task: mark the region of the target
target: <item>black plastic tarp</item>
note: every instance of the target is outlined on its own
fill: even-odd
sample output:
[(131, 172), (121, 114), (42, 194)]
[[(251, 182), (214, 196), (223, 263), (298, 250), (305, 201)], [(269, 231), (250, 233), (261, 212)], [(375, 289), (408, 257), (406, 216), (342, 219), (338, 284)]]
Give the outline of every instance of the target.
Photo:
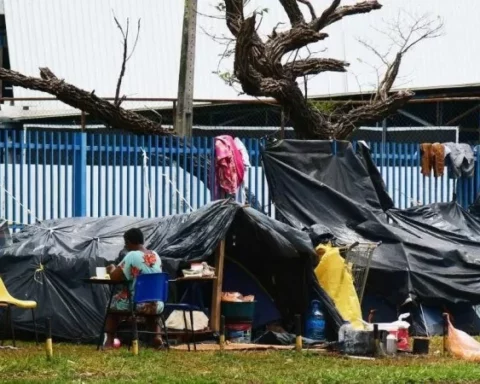
[[(324, 301), (332, 324), (339, 324), (341, 319), (332, 302), (320, 287), (313, 273), (312, 263), (316, 256), (308, 234), (293, 229), (287, 225), (273, 220), (251, 208), (244, 208), (231, 201), (218, 201), (189, 214), (177, 215), (163, 218), (141, 219), (120, 216), (100, 218), (71, 218), (41, 222), (34, 226), (29, 226), (12, 237), (13, 243), (0, 248), (0, 273), (12, 295), (20, 299), (29, 299), (38, 301), (37, 317), (41, 330), (47, 317), (52, 317), (52, 329), (54, 336), (73, 341), (91, 341), (98, 333), (107, 299), (107, 292), (100, 286), (90, 285), (81, 281), (95, 274), (95, 268), (117, 260), (123, 247), (123, 234), (128, 228), (138, 227), (145, 233), (147, 247), (158, 252), (162, 259), (165, 269), (173, 276), (190, 261), (207, 260), (213, 264), (211, 257), (220, 241), (225, 238), (227, 245), (227, 257), (241, 265), (254, 276), (275, 302), (286, 326), (291, 326), (295, 314), (305, 314), (310, 300), (319, 299)], [(33, 331), (30, 314), (22, 311), (14, 311), (15, 326), (20, 330)]]
[(363, 242), (383, 242), (374, 253), (366, 292), (384, 297), (398, 306), (410, 297), (428, 305), (457, 304), (463, 303), (480, 304), (480, 221), (454, 202), (416, 207), (404, 210), (394, 209), (379, 173), (372, 161), (368, 149), (360, 145), (357, 153), (349, 142), (302, 141), (287, 140), (275, 143), (264, 150), (262, 156), (271, 195), (277, 209), (292, 226), (304, 230), (319, 224), (325, 226), (344, 243)]

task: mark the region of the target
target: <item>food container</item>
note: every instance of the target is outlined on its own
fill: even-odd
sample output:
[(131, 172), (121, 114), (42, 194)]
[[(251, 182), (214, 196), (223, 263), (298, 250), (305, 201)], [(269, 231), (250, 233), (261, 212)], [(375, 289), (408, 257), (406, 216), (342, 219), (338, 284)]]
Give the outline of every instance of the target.
[(221, 315), (223, 315), (227, 321), (232, 319), (251, 320), (254, 318), (255, 306), (256, 301), (250, 302), (233, 302), (221, 301)]

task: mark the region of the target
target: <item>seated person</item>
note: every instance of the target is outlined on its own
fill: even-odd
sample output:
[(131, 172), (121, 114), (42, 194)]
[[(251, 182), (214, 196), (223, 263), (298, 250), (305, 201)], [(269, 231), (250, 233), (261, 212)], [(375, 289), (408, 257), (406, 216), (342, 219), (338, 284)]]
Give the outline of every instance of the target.
[[(136, 227), (128, 230), (124, 233), (125, 249), (128, 252), (118, 266), (110, 265), (106, 268), (111, 280), (120, 281), (128, 280), (128, 289), (133, 300), (136, 277), (142, 274), (155, 273), (162, 272), (162, 266), (161, 259), (155, 251), (147, 250), (144, 246), (144, 237), (142, 231)], [(117, 311), (130, 311), (127, 288), (126, 287), (113, 297), (110, 309)], [(120, 319), (118, 315), (114, 314), (109, 314), (106, 325), (107, 339), (104, 347), (109, 347), (113, 346), (114, 336)], [(153, 302), (151, 303), (144, 303), (137, 305), (136, 310), (139, 313), (144, 313), (150, 315), (156, 314), (160, 315), (163, 311), (164, 307), (164, 303), (160, 302)], [(154, 316), (147, 318), (147, 325), (152, 331), (157, 333), (153, 345), (157, 347), (162, 345), (162, 340), (160, 334), (160, 329)]]

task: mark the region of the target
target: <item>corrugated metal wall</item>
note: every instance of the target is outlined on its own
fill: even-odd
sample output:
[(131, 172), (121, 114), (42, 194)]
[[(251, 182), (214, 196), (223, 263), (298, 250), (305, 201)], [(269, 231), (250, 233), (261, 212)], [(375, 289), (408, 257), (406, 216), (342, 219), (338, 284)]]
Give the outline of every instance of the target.
[[(0, 217), (17, 224), (34, 224), (36, 220), (75, 216), (86, 216), (127, 215), (141, 217), (155, 217), (193, 211), (213, 200), (214, 180), (213, 138), (196, 137), (189, 141), (174, 137), (145, 136), (33, 130), (21, 131), (3, 130), (0, 135)], [(474, 177), (459, 179), (456, 184), (449, 176), (448, 168), (441, 178), (426, 177), (421, 174), (421, 158), (418, 144), (400, 143), (370, 143), (373, 158), (381, 173), (396, 207), (401, 208), (451, 201), (456, 190), (458, 202), (466, 208), (473, 202), (479, 190), (480, 180), (480, 156), (476, 157)], [(253, 165), (248, 169), (244, 183), (247, 203), (270, 216), (275, 217), (275, 208), (271, 201), (267, 182), (263, 171), (260, 153), (262, 139), (243, 139)]]

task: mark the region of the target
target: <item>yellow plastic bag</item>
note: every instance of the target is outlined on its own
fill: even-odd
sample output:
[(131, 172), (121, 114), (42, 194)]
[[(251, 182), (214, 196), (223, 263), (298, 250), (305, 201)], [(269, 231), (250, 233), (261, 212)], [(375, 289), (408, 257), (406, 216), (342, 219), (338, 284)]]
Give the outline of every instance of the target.
[(335, 303), (336, 307), (343, 319), (350, 322), (355, 329), (363, 329), (361, 308), (358, 296), (356, 292), (350, 268), (346, 265), (345, 261), (340, 254), (339, 249), (328, 245), (319, 245), (316, 249), (317, 254), (322, 257), (320, 262), (316, 268), (315, 273), (321, 286), (332, 299)]

